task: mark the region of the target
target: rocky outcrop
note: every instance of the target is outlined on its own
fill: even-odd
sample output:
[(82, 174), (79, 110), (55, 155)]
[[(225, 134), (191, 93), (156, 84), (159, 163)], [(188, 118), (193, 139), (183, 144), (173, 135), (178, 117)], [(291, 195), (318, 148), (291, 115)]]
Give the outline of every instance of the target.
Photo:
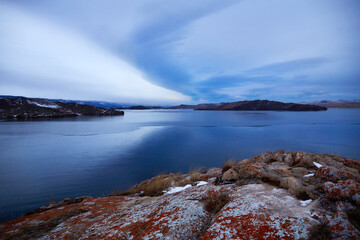
[(306, 104), (288, 103), (284, 103), (275, 101), (261, 100), (255, 100), (253, 101), (242, 101), (227, 103), (220, 104), (212, 106), (211, 105), (204, 108), (196, 108), (196, 110), (237, 110), (254, 111), (252, 110), (261, 111), (316, 111), (327, 110), (327, 108), (322, 106), (312, 105)]
[(55, 239), (223, 239), (360, 239), (359, 221), (360, 193), (358, 161), (328, 154), (296, 153), (278, 151), (263, 154), (238, 162), (227, 164), (225, 171), (215, 168), (195, 173), (162, 175), (143, 182), (124, 192), (101, 198), (84, 197), (72, 200), (68, 199), (36, 210), (23, 217), (0, 225), (0, 239), (26, 239), (30, 238)]
[(18, 119), (41, 118), (47, 118), (70, 117), (83, 115), (86, 116), (113, 116), (124, 115), (124, 112), (119, 110), (96, 107), (89, 105), (79, 104), (71, 102), (56, 102), (40, 99), (35, 99), (20, 97), (8, 97), (6, 98), (0, 98), (0, 119)]
[(222, 180), (227, 181), (234, 181), (238, 179), (238, 177), (239, 177), (237, 172), (234, 169), (230, 169), (225, 172), (224, 173), (222, 176)]

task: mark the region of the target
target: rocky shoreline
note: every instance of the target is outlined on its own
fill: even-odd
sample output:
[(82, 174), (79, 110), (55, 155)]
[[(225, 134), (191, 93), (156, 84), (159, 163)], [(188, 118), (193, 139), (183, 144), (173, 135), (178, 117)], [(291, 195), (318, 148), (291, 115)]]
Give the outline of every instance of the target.
[(222, 168), (216, 168), (184, 174), (171, 174), (161, 175), (145, 181), (124, 192), (114, 193), (110, 196), (101, 198), (83, 197), (75, 199), (67, 199), (35, 210), (20, 218), (0, 224), (0, 239), (153, 239), (331, 239), (360, 239), (360, 224), (359, 220), (360, 206), (360, 161), (335, 155), (277, 151), (263, 154), (237, 162), (227, 161)]
[(51, 101), (46, 100), (42, 99), (19, 97), (4, 97), (0, 99), (0, 119), (25, 119), (48, 118), (75, 117), (78, 116), (115, 116), (124, 115), (124, 112), (119, 110), (96, 107), (90, 105), (82, 104)]

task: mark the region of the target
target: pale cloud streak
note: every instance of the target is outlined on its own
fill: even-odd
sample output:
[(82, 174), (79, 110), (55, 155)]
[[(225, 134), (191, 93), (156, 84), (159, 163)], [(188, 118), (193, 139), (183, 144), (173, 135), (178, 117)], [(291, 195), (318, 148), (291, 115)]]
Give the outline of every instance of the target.
[(209, 69), (218, 71), (222, 70), (225, 75), (241, 73), (265, 66), (278, 63), (313, 58), (333, 58), (338, 59), (347, 54), (352, 54), (353, 49), (359, 47), (359, 43), (352, 40), (354, 33), (345, 30), (356, 25), (348, 19), (344, 18), (344, 13), (336, 13), (339, 9), (335, 7), (342, 1), (313, 1), (309, 0), (299, 1), (291, 1), (277, 0), (273, 1), (259, 0), (246, 0), (223, 10), (195, 21), (187, 27), (187, 34), (174, 48), (173, 57), (178, 59), (185, 68), (190, 69), (194, 75), (208, 73)]
[[(77, 33), (61, 26), (43, 20), (13, 6), (2, 3), (0, 7), (0, 53), (0, 70), (3, 76), (0, 82), (1, 94), (25, 95), (35, 97), (82, 99), (87, 100), (91, 99), (135, 103), (147, 102), (152, 104), (189, 102), (190, 98), (180, 93), (156, 85), (147, 80), (145, 74), (106, 49)], [(39, 95), (34, 96), (35, 92)]]

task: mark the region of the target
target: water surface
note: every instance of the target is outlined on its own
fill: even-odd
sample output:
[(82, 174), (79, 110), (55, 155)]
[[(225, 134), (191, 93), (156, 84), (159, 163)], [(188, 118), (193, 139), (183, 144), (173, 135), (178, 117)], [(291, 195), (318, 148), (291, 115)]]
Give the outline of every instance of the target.
[(201, 167), (219, 167), (227, 158), (244, 159), (263, 152), (283, 149), (287, 151), (301, 151), (321, 153), (330, 153), (360, 159), (360, 109), (329, 109), (328, 111), (314, 112), (239, 111), (151, 110), (126, 111), (125, 116), (109, 117), (85, 117), (50, 120), (24, 121), (0, 121), (0, 222), (21, 216), (28, 211), (41, 206), (52, 200), (59, 201), (66, 197), (75, 197), (87, 195), (96, 196), (105, 196), (115, 190), (125, 189), (143, 180), (164, 172), (184, 172)]

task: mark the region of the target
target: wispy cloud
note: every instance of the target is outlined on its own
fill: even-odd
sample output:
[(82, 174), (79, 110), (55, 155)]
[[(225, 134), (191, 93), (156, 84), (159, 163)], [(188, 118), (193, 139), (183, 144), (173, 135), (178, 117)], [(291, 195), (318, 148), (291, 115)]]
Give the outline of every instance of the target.
[[(228, 93), (223, 96), (223, 100), (229, 100), (228, 96), (252, 98), (277, 98), (275, 92), (268, 89), (284, 89), (282, 98), (304, 100), (311, 94), (302, 94), (304, 89), (320, 98), (327, 98), (324, 92), (328, 93), (328, 97), (343, 97), (348, 94), (353, 96), (359, 92), (359, 82), (360, 72), (354, 63), (360, 61), (360, 55), (354, 49), (360, 49), (360, 43), (353, 40), (359, 37), (360, 31), (355, 27), (360, 27), (359, 17), (354, 9), (360, 10), (359, 2), (349, 0), (328, 2), (321, 0), (316, 2), (310, 1), (291, 2), (287, 1), (272, 1), (256, 0), (254, 1), (243, 1), (231, 7), (200, 19), (188, 26), (186, 37), (178, 42), (173, 53), (173, 58), (178, 60), (179, 64), (189, 71), (198, 87), (206, 89), (209, 95), (204, 98), (209, 98), (211, 94)], [(337, 85), (348, 85), (348, 91), (338, 91)], [(289, 91), (285, 88), (291, 88), (295, 91)], [(301, 78), (307, 81), (297, 81)], [(328, 82), (338, 82), (335, 85)]]
[(275, 76), (279, 78), (290, 78), (298, 75), (305, 74), (306, 71), (311, 70), (317, 69), (330, 62), (328, 59), (322, 58), (307, 58), (305, 59), (301, 59), (283, 62), (279, 63), (275, 63), (256, 68), (245, 72), (246, 75), (254, 77), (264, 77)]
[(50, 23), (6, 4), (1, 4), (0, 9), (1, 20), (0, 27), (1, 38), (0, 43), (0, 70), (3, 76), (0, 85), (3, 94), (26, 95), (34, 95), (34, 88), (37, 89), (38, 97), (65, 97), (75, 99), (99, 99), (137, 103), (143, 102), (158, 103), (170, 103), (189, 102), (190, 98), (177, 92), (158, 86), (148, 81), (142, 72), (107, 50), (78, 34), (55, 24)]

